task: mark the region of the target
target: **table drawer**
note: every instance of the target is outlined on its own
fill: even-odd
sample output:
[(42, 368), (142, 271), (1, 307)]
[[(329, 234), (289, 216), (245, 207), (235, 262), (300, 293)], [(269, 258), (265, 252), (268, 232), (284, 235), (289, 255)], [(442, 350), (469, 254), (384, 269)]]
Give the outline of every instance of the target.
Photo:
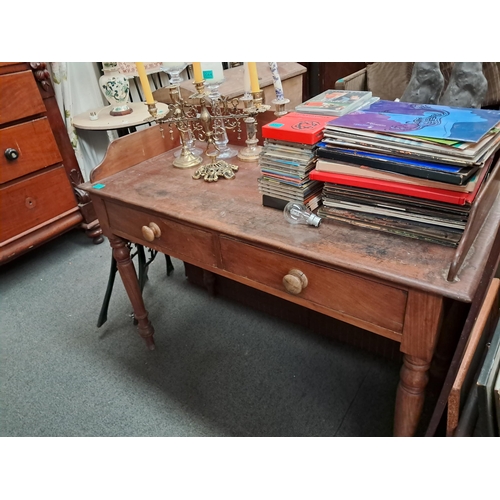
[[(106, 210), (111, 231), (119, 235), (148, 247), (153, 248), (173, 257), (204, 267), (216, 267), (217, 261), (213, 236), (210, 232), (181, 224), (173, 221), (136, 210), (132, 210), (106, 200)], [(143, 225), (148, 227), (152, 223), (156, 224), (162, 233), (152, 241), (146, 240), (143, 234)]]
[(77, 206), (76, 199), (69, 181), (66, 175), (64, 168), (61, 166), (0, 188), (0, 242), (3, 242), (35, 227)]
[(283, 278), (293, 269), (298, 269), (307, 276), (308, 284), (296, 297), (312, 302), (342, 315), (346, 315), (360, 320), (398, 333), (402, 332), (407, 296), (406, 291), (358, 276), (318, 265), (283, 254), (241, 243), (228, 238), (221, 237), (220, 242), (224, 270), (282, 292), (288, 293), (283, 283)]
[(46, 109), (42, 99), (32, 72), (29, 70), (10, 74), (0, 75), (0, 125), (46, 112)]
[(12, 149), (16, 151), (19, 156), (15, 159), (8, 159), (4, 154), (0, 154), (0, 183), (4, 183), (35, 171), (63, 161), (47, 118), (42, 118), (6, 128), (0, 131), (0, 151), (3, 153), (8, 149)]

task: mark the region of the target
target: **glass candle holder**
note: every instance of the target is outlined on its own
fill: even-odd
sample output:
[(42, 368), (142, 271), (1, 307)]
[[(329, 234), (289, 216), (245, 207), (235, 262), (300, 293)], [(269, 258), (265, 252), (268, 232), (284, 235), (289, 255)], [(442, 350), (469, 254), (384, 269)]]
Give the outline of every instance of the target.
[[(162, 62), (161, 69), (164, 72), (169, 76), (169, 84), (179, 87), (184, 80), (181, 74), (187, 66), (189, 62)], [(192, 131), (189, 129), (186, 134), (186, 145), (188, 149), (194, 156), (199, 156), (203, 153), (202, 149), (196, 147), (194, 137)], [(181, 155), (182, 151), (177, 151), (174, 156), (177, 158)], [(179, 89), (179, 97), (180, 95), (180, 87)]]
[[(221, 96), (219, 86), (225, 81), (222, 63), (218, 62), (209, 62), (207, 63), (201, 63), (202, 72), (205, 86), (207, 90), (207, 96), (212, 103), (212, 107), (216, 107)], [(214, 116), (214, 124), (216, 137), (214, 141), (216, 146), (219, 151), (218, 158), (221, 159), (226, 159), (234, 157), (239, 153), (236, 150), (227, 146), (229, 141), (223, 119)]]

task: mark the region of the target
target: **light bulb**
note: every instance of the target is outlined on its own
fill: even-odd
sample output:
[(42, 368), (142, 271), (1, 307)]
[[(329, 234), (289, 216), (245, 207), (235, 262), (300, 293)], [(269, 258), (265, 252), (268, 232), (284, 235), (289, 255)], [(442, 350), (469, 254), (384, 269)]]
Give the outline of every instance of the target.
[(314, 214), (303, 204), (297, 201), (291, 201), (285, 206), (284, 211), (284, 217), (288, 222), (292, 224), (296, 224), (311, 225), (316, 227), (320, 226), (321, 218)]

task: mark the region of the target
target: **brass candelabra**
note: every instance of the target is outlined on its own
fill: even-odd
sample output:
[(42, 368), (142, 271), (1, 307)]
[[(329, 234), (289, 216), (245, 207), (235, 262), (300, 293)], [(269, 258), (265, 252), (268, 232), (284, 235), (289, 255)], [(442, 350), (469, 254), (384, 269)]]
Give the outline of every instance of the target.
[[(171, 102), (168, 114), (160, 117), (157, 112), (156, 103), (148, 104), (148, 110), (155, 121), (160, 125), (160, 129), (163, 133), (162, 125), (167, 125), (173, 135), (172, 125), (178, 129), (181, 142), (181, 155), (172, 163), (177, 168), (189, 168), (200, 166), (191, 177), (198, 179), (202, 178), (209, 182), (214, 182), (220, 178), (233, 179), (239, 167), (217, 158), (219, 151), (217, 141), (226, 134), (226, 130), (236, 130), (240, 139), (241, 127), (243, 121), (246, 127), (246, 147), (241, 149), (238, 154), (238, 158), (244, 161), (252, 162), (258, 159), (262, 146), (258, 146), (256, 115), (269, 110), (271, 106), (262, 103), (263, 91), (253, 92), (251, 96), (230, 99), (220, 95), (215, 98), (207, 95), (203, 81), (195, 83), (195, 92), (186, 100), (181, 97), (179, 87), (175, 85), (168, 86)], [(207, 164), (199, 166), (203, 161), (201, 157), (193, 154), (188, 147), (190, 138), (206, 143), (205, 154), (209, 160)], [(281, 100), (276, 106), (276, 117), (285, 114), (284, 104)], [(243, 108), (239, 107), (239, 102), (243, 102)]]

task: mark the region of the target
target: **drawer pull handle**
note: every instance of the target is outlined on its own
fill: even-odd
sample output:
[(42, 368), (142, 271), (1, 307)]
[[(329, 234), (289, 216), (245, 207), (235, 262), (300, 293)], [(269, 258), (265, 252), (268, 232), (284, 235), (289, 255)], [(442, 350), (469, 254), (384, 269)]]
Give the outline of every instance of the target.
[(19, 158), (19, 152), (15, 149), (11, 148), (7, 148), (4, 153), (5, 157), (10, 161), (13, 161)]
[(156, 223), (152, 222), (147, 226), (143, 226), (142, 229), (142, 234), (145, 240), (149, 241), (150, 242), (154, 241), (155, 238), (159, 238), (161, 235), (161, 231), (159, 227)]
[(286, 291), (291, 294), (296, 295), (300, 294), (303, 289), (307, 287), (308, 283), (308, 280), (305, 274), (301, 271), (297, 269), (291, 269), (288, 274), (284, 276), (283, 281)]

